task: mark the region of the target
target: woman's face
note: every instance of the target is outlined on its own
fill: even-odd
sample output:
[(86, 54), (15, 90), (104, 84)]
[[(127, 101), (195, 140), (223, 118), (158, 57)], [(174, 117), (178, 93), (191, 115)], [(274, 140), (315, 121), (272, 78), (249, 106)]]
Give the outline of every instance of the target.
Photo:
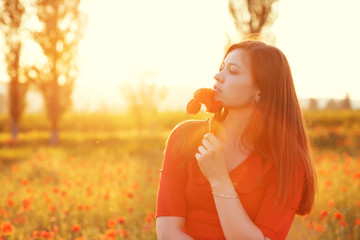
[(222, 63), (219, 72), (215, 74), (214, 79), (215, 77), (216, 83), (214, 86), (215, 93), (215, 99), (223, 102), (223, 106), (229, 109), (236, 108), (242, 108), (251, 106), (255, 103), (255, 99), (260, 92), (258, 88), (253, 81), (249, 67), (249, 64), (245, 63), (246, 59), (245, 52), (241, 49), (235, 49), (228, 54)]

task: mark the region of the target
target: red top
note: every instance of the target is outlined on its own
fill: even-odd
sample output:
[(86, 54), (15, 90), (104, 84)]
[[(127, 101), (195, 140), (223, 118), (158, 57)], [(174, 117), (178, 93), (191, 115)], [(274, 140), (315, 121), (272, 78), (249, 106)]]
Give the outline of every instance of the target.
[[(194, 121), (188, 121), (177, 126), (170, 135), (166, 147), (158, 194), (156, 216), (177, 216), (186, 218), (184, 231), (189, 235), (195, 239), (225, 239), (217, 213), (210, 185), (198, 166), (197, 161), (194, 157), (184, 166), (184, 157), (180, 156), (176, 157), (172, 154), (172, 150), (175, 144), (187, 126), (193, 125)], [(239, 197), (240, 201), (250, 218), (262, 232), (264, 235), (272, 240), (278, 240), (286, 238), (300, 201), (302, 192), (304, 175), (303, 171), (297, 171), (298, 178), (294, 187), (298, 186), (296, 193), (295, 201), (292, 202), (288, 201), (280, 213), (276, 205), (276, 194), (275, 194), (277, 182), (275, 171), (272, 164), (268, 162), (263, 162), (256, 152), (253, 152), (237, 167), (229, 173)], [(264, 171), (262, 176), (262, 167)]]

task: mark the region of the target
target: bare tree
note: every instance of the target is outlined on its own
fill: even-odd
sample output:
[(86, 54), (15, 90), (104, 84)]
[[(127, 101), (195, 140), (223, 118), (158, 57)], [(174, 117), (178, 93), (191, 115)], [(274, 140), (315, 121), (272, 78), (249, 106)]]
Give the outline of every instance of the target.
[(47, 63), (40, 67), (35, 68), (36, 75), (33, 77), (44, 98), (47, 114), (51, 123), (51, 143), (55, 145), (58, 141), (58, 130), (60, 118), (67, 109), (72, 105), (72, 101), (71, 97), (75, 80), (77, 76), (78, 70), (76, 61), (76, 57), (78, 49), (78, 44), (83, 35), (86, 17), (79, 9), (80, 0), (36, 0), (35, 5), (37, 12), (37, 16), (43, 27), (41, 31), (33, 33), (34, 40), (38, 43), (47, 59)]
[(330, 98), (327, 102), (325, 108), (325, 109), (330, 110), (337, 110), (339, 109), (339, 105), (338, 104), (334, 99)]
[(270, 33), (268, 29), (273, 23), (278, 15), (274, 10), (274, 4), (279, 0), (229, 0), (229, 11), (234, 21), (235, 26), (238, 32), (242, 35), (244, 39), (256, 37), (258, 35), (262, 35), (262, 38), (267, 38), (271, 41), (274, 41), (274, 37)]
[(120, 90), (127, 103), (127, 109), (128, 113), (134, 117), (136, 124), (138, 132), (145, 128), (146, 124), (151, 122), (151, 118), (153, 118), (158, 111), (159, 104), (163, 101), (167, 93), (167, 89), (164, 87), (159, 87), (152, 82), (147, 81), (148, 78), (156, 78), (156, 73), (150, 71), (146, 71), (142, 73), (139, 79), (138, 84), (132, 85), (125, 85), (121, 86)]
[[(0, 114), (3, 114), (7, 112), (7, 98), (4, 94), (0, 92)], [(1, 81), (0, 83), (0, 88), (1, 86)]]
[(308, 109), (311, 111), (315, 111), (319, 110), (318, 102), (316, 98), (310, 98), (309, 100)]
[(348, 93), (347, 93), (345, 97), (340, 103), (340, 108), (344, 110), (348, 110), (352, 109), (350, 97)]
[(16, 142), (18, 133), (18, 125), (22, 114), (25, 108), (25, 103), (26, 93), (28, 89), (29, 83), (24, 77), (24, 70), (20, 63), (20, 59), (22, 48), (22, 42), (24, 35), (24, 29), (22, 29), (22, 19), (25, 12), (25, 9), (20, 0), (3, 0), (0, 7), (1, 14), (0, 19), (2, 31), (3, 30), (5, 41), (7, 48), (5, 59), (7, 64), (7, 73), (9, 77), (8, 91), (9, 101), (9, 111), (11, 126), (12, 141)]

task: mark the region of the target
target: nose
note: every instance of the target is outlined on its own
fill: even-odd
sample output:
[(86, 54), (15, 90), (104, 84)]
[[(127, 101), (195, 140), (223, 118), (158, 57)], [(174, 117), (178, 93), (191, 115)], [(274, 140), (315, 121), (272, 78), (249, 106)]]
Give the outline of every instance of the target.
[(221, 76), (221, 71), (219, 72), (214, 75), (214, 79), (218, 82), (223, 83), (224, 81), (222, 74)]

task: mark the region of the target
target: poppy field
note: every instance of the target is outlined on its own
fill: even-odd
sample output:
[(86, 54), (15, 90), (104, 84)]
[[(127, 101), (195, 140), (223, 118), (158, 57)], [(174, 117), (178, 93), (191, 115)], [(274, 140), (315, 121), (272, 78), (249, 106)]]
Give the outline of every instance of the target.
[[(123, 128), (107, 130), (102, 129), (94, 131), (74, 129), (70, 132), (70, 127), (60, 133), (60, 144), (56, 146), (48, 145), (49, 133), (43, 130), (27, 130), (20, 133), (17, 144), (9, 141), (10, 135), (4, 131), (0, 135), (0, 239), (12, 240), (19, 239), (97, 239), (156, 239), (155, 216), (156, 197), (165, 141), (173, 126), (184, 118), (163, 118), (169, 125), (145, 129), (140, 133), (131, 129)], [(360, 239), (360, 128), (359, 113), (347, 114), (334, 114), (330, 116), (324, 113), (304, 115), (309, 121), (308, 131), (318, 178), (318, 189), (315, 208), (310, 216), (296, 216), (287, 239)]]

